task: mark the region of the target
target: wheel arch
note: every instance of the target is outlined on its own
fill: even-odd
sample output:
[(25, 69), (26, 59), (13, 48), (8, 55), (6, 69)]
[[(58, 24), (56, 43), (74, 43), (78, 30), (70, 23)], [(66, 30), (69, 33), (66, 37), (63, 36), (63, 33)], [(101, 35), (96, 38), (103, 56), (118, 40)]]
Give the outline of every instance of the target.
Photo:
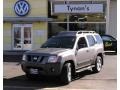
[(72, 71), (74, 75), (75, 73), (75, 64), (73, 60), (68, 60), (64, 62), (63, 66), (67, 63), (71, 63), (72, 67)]

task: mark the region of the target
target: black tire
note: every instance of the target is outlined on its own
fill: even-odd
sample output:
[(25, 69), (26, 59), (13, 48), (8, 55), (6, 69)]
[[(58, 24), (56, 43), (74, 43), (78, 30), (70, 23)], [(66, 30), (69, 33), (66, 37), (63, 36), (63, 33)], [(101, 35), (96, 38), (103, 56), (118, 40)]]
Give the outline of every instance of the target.
[(66, 63), (63, 67), (61, 74), (61, 77), (60, 75), (62, 83), (67, 84), (69, 84), (72, 80), (72, 74), (71, 63)]
[(95, 67), (92, 68), (92, 71), (95, 73), (97, 73), (101, 71), (102, 67), (102, 60), (101, 56), (97, 56), (95, 63)]
[(115, 49), (115, 53), (117, 54), (117, 49)]

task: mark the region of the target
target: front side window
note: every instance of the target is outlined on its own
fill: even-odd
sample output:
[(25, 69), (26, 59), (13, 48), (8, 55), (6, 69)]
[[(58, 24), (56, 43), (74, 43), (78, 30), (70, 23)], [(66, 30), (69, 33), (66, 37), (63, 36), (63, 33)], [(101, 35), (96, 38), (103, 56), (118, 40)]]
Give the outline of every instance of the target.
[(71, 48), (72, 49), (74, 45), (76, 37), (74, 36), (63, 36), (59, 37), (55, 37), (48, 39), (48, 41), (47, 42), (43, 44), (41, 48)]
[(78, 42), (78, 44), (77, 44), (79, 49), (82, 48), (88, 47), (87, 46), (86, 39), (83, 37), (81, 37)]

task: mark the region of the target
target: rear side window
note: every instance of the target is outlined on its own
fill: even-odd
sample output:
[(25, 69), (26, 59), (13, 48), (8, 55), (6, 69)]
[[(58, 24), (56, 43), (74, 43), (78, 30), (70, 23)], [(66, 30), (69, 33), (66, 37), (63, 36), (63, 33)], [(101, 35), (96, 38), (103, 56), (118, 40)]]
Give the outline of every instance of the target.
[(95, 45), (95, 41), (93, 36), (91, 35), (87, 35), (87, 39), (88, 39), (89, 46), (91, 46)]
[(101, 37), (99, 35), (95, 35), (96, 41), (98, 44), (102, 43), (103, 42)]

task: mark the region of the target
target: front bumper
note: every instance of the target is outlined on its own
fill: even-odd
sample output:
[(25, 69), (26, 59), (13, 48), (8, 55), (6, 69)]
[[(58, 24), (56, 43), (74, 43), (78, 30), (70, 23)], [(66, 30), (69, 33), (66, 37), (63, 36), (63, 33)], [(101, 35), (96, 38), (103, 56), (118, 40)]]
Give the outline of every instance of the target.
[(56, 63), (50, 63), (42, 64), (38, 63), (28, 62), (23, 61), (22, 63), (21, 61), (21, 66), (23, 71), (26, 73), (32, 74), (31, 73), (30, 69), (37, 69), (37, 74), (43, 75), (46, 76), (56, 76), (60, 75), (62, 68), (61, 63), (60, 62)]

